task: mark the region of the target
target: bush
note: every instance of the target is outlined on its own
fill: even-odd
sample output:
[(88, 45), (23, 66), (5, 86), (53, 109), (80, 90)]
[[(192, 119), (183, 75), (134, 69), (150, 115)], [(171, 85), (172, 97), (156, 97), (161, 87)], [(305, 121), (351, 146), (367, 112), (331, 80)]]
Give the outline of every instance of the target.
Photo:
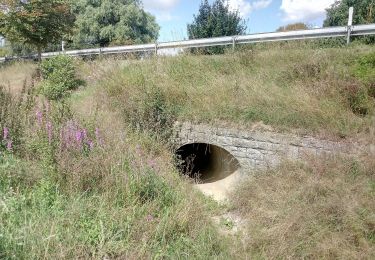
[(8, 49), (4, 48), (0, 48), (0, 57), (4, 57), (9, 55), (10, 53), (10, 51)]
[(43, 79), (41, 86), (41, 90), (45, 97), (50, 100), (58, 100), (63, 98), (69, 95), (71, 91), (75, 89), (82, 84), (82, 80), (78, 79), (74, 62), (73, 58), (69, 56), (64, 55), (60, 55), (43, 61), (41, 65), (41, 75)]

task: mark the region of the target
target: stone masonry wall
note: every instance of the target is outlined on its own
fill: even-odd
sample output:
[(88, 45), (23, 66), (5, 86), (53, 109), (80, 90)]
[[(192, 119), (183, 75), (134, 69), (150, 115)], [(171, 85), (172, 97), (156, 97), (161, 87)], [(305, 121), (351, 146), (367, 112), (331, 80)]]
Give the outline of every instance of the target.
[(263, 169), (269, 167), (273, 167), (280, 163), (283, 159), (295, 160), (302, 159), (310, 155), (334, 156), (338, 154), (345, 155), (358, 155), (362, 153), (370, 153), (375, 155), (375, 145), (366, 146), (362, 146), (354, 142), (336, 142), (325, 140), (321, 140), (308, 136), (301, 136), (284, 134), (258, 130), (246, 131), (216, 127), (201, 124), (195, 125), (187, 122), (181, 123), (176, 122), (174, 129), (175, 135), (174, 143), (177, 149), (184, 145), (192, 143), (206, 143), (218, 146), (223, 148), (232, 154), (239, 162), (242, 168), (250, 170), (257, 169)]

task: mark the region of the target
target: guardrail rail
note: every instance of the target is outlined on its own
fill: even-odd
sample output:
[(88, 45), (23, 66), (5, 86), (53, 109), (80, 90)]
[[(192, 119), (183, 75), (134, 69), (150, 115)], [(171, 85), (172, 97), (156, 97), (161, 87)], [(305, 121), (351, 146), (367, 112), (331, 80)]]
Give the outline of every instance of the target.
[[(221, 37), (199, 39), (153, 43), (148, 44), (132, 45), (113, 47), (97, 48), (77, 50), (70, 50), (66, 51), (42, 53), (42, 58), (48, 58), (62, 54), (73, 56), (100, 55), (105, 54), (137, 53), (138, 52), (154, 52), (157, 54), (158, 50), (178, 48), (191, 48), (215, 46), (221, 46), (232, 45), (234, 49), (236, 44), (245, 44), (293, 40), (316, 39), (322, 38), (347, 37), (347, 41), (349, 44), (351, 36), (375, 35), (375, 24), (359, 25), (352, 25), (351, 19), (349, 14), (349, 19), (348, 26), (334, 27), (283, 32), (277, 32), (253, 34)], [(36, 55), (31, 56), (17, 57), (10, 57), (0, 58), (0, 62), (16, 59), (37, 59)], [(352, 8), (348, 13), (352, 12)]]

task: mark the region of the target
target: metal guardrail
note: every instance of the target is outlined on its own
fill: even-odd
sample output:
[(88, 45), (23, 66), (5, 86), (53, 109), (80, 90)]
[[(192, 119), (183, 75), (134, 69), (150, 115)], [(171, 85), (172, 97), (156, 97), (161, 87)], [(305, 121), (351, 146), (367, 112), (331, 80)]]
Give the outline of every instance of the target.
[[(191, 48), (215, 46), (221, 46), (232, 45), (233, 47), (237, 44), (245, 44), (267, 42), (271, 42), (291, 40), (317, 39), (321, 38), (344, 37), (356, 36), (371, 35), (375, 35), (375, 24), (369, 24), (367, 25), (346, 26), (338, 27), (332, 27), (316, 29), (302, 30), (295, 31), (266, 33), (243, 35), (188, 40), (135, 45), (87, 49), (56, 52), (43, 53), (41, 58), (47, 58), (62, 54), (73, 56), (98, 55), (105, 54), (133, 53), (140, 52), (153, 52), (157, 53), (158, 50), (176, 48)], [(0, 58), (0, 62), (8, 60), (24, 58), (36, 58), (36, 56), (31, 56), (27, 57), (18, 57)]]

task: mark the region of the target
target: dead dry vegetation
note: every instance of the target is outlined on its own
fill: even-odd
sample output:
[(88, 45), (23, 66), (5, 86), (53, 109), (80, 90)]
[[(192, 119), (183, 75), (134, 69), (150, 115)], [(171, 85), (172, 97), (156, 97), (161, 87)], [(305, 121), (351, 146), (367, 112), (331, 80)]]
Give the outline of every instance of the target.
[[(374, 101), (371, 90), (372, 72), (359, 66), (359, 58), (374, 54), (374, 47), (366, 46), (338, 49), (311, 49), (304, 48), (268, 49), (249, 49), (220, 56), (186, 56), (167, 58), (160, 57), (147, 60), (115, 60), (111, 58), (92, 61), (78, 61), (79, 73), (88, 83), (63, 102), (47, 102), (38, 95), (37, 86), (31, 86), (34, 90), (24, 92), (21, 99), (8, 97), (7, 88), (14, 95), (20, 92), (18, 86), (30, 86), (29, 78), (35, 65), (23, 63), (0, 68), (0, 84), (6, 87), (0, 93), (0, 127), (9, 126), (14, 147), (12, 151), (5, 152), (7, 143), (0, 137), (0, 254), (0, 258), (37, 259), (76, 258), (109, 259), (247, 259), (324, 258), (369, 259), (374, 256), (375, 245), (374, 170), (373, 158), (365, 158), (360, 161), (337, 159), (309, 158), (300, 163), (287, 162), (277, 169), (256, 174), (240, 187), (226, 206), (220, 206), (191, 189), (189, 182), (177, 173), (168, 144), (172, 123), (176, 120), (228, 124), (245, 128), (261, 121), (276, 131), (289, 131), (340, 138), (363, 138), (367, 143), (374, 141)], [(220, 234), (210, 219), (229, 210), (235, 212), (248, 224), (235, 236)], [(89, 142), (79, 148), (65, 149), (59, 131), (73, 125), (94, 142), (92, 148)], [(231, 223), (223, 220), (224, 228), (231, 228)]]
[(21, 63), (16, 63), (11, 66), (6, 66), (0, 69), (0, 85), (8, 89), (13, 93), (20, 93), (25, 84), (30, 84), (31, 81), (36, 68), (37, 68), (36, 64), (28, 62), (19, 62)]
[(278, 259), (282, 258), (301, 259), (373, 259), (375, 254), (375, 166), (373, 158), (369, 158), (366, 164), (354, 160), (350, 161), (342, 159), (306, 158), (305, 163), (296, 164), (286, 162), (277, 169), (265, 172), (260, 172), (243, 183), (232, 196), (233, 207), (240, 216), (248, 221), (242, 241), (236, 249), (238, 254), (252, 256), (252, 258), (267, 259)]

